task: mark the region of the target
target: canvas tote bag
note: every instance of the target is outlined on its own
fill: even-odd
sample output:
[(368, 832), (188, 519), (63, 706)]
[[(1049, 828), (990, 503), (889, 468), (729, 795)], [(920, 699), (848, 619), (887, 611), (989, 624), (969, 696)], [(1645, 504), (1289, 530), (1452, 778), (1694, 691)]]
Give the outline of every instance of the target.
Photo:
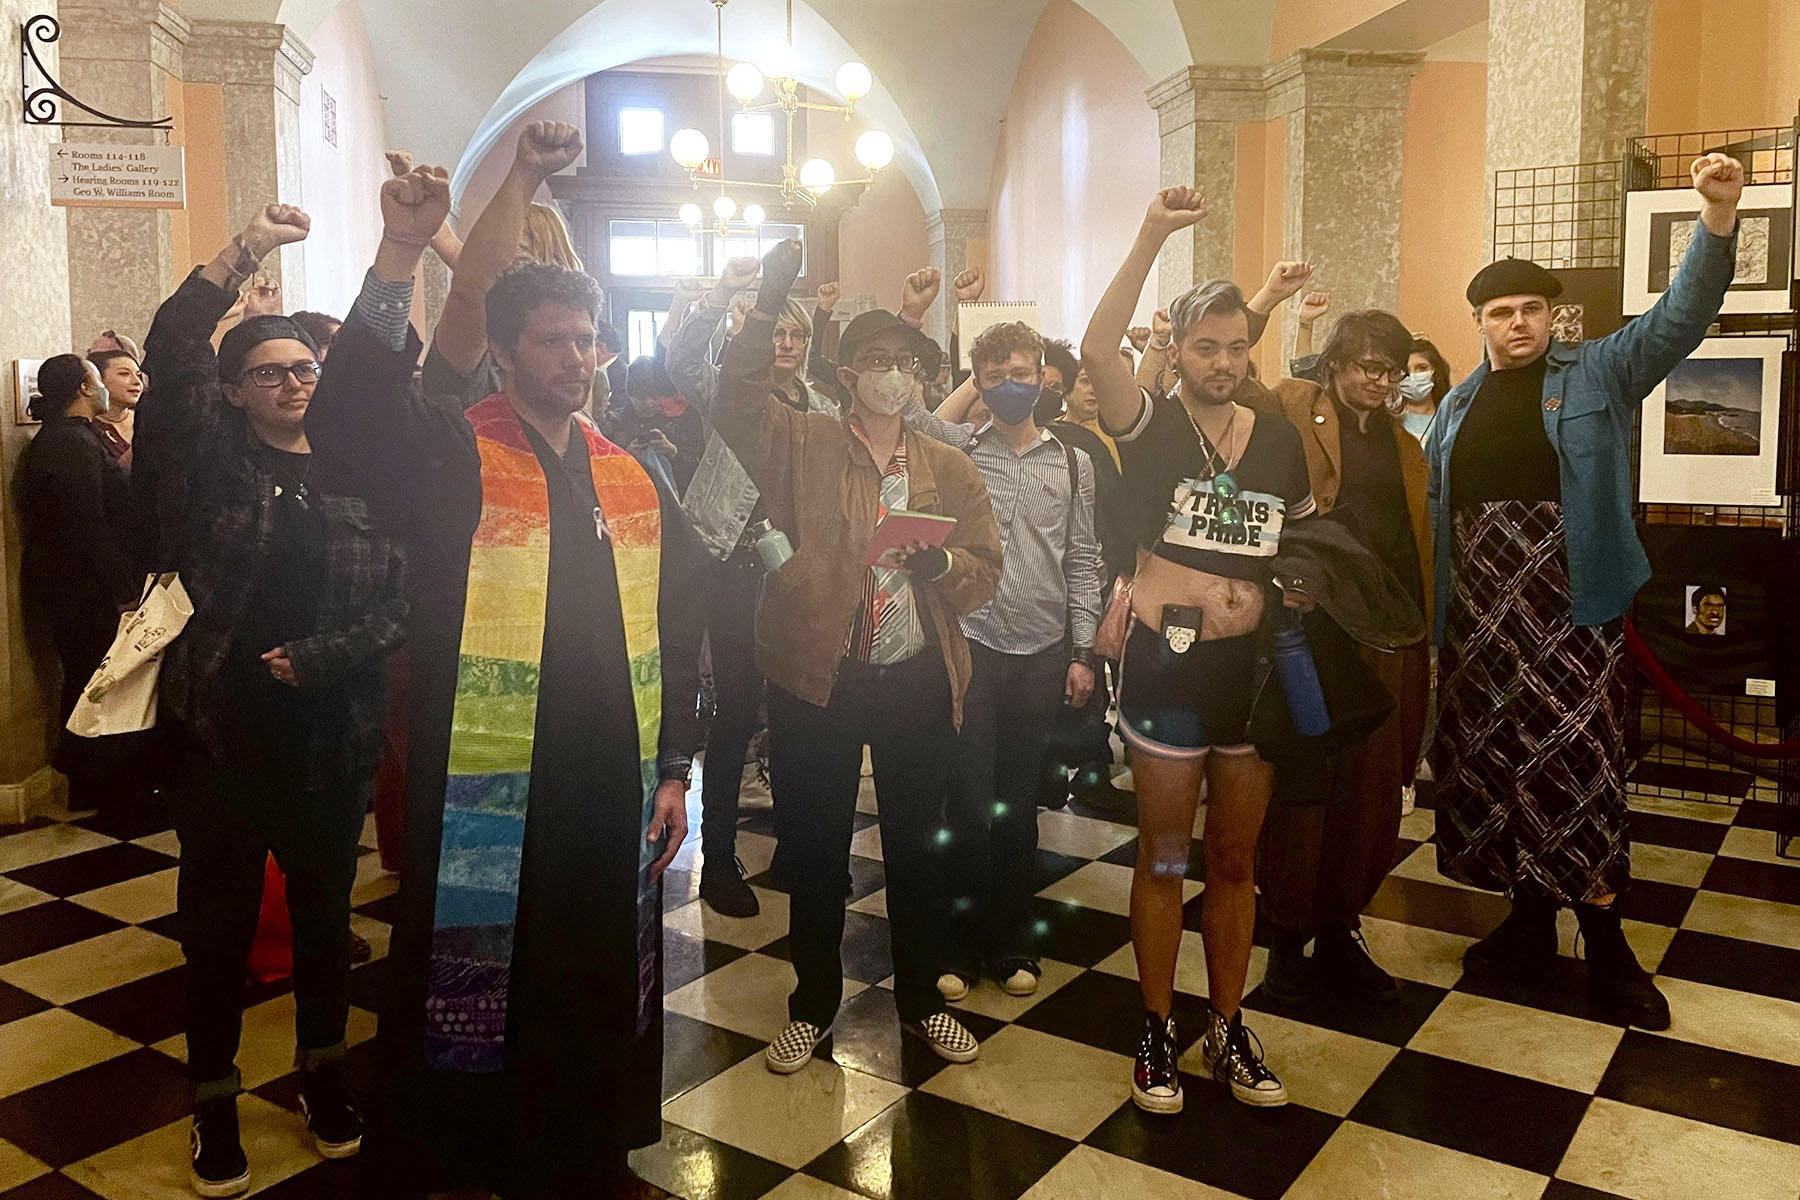
[(119, 630), (110, 649), (84, 688), (65, 727), (70, 733), (86, 738), (148, 730), (155, 726), (157, 715), (157, 688), (162, 657), (169, 644), (183, 631), (194, 610), (189, 597), (175, 572), (149, 577), (137, 610), (122, 617)]

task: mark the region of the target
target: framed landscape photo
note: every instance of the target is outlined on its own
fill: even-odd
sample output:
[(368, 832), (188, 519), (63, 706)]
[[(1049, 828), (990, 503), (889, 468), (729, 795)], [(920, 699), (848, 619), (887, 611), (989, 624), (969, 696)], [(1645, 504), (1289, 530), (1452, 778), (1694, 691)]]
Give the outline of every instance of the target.
[[(1790, 183), (1746, 186), (1740, 206), (1736, 275), (1724, 301), (1723, 314), (1790, 312), (1792, 282), (1795, 277), (1794, 237), (1795, 233), (1794, 188)], [(1627, 316), (1642, 315), (1661, 297), (1678, 271), (1698, 225), (1701, 201), (1691, 189), (1628, 192), (1626, 199), (1623, 312)]]
[(1778, 503), (1777, 474), (1786, 339), (1769, 337), (1709, 338), (1648, 397), (1642, 410), (1640, 493), (1641, 502), (1739, 506), (1771, 506)]

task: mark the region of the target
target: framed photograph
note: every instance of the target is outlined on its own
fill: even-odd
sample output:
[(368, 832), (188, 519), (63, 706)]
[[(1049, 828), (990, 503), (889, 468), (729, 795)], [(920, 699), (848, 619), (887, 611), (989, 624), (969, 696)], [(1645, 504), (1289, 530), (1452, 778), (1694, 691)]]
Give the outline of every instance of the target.
[(28, 426), (41, 424), (29, 415), (29, 403), (36, 394), (38, 373), (43, 360), (21, 359), (13, 361), (13, 378), (15, 402), (14, 423), (18, 426)]
[[(1794, 278), (1794, 189), (1789, 183), (1746, 186), (1740, 206), (1737, 271), (1722, 308), (1723, 313), (1782, 313), (1790, 311), (1791, 282)], [(1626, 206), (1623, 312), (1629, 317), (1645, 313), (1661, 297), (1678, 271), (1698, 225), (1701, 201), (1691, 189), (1628, 192)]]
[(1786, 338), (1709, 338), (1648, 397), (1642, 410), (1640, 496), (1642, 502), (1742, 506), (1771, 506), (1778, 503), (1777, 474)]
[(1723, 585), (1709, 584), (1691, 584), (1684, 587), (1684, 631), (1688, 636), (1705, 637), (1729, 637), (1729, 588)]
[(1564, 286), (1563, 295), (1552, 302), (1553, 339), (1573, 344), (1605, 337), (1622, 328), (1624, 320), (1621, 310), (1621, 269), (1612, 268), (1557, 268), (1551, 272)]
[(1787, 600), (1794, 582), (1795, 548), (1775, 530), (1698, 526), (1642, 525), (1640, 532), (1654, 575), (1637, 597), (1633, 616), (1641, 636), (1682, 687), (1743, 696), (1750, 681), (1791, 679), (1792, 655), (1786, 633)]

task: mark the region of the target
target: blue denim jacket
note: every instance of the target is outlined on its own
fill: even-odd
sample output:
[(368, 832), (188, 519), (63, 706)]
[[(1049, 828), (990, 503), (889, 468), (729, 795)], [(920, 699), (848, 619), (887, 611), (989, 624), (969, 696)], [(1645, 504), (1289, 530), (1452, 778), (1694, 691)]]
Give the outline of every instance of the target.
[[(1735, 272), (1736, 236), (1718, 237), (1699, 224), (1679, 273), (1653, 309), (1606, 338), (1577, 345), (1552, 343), (1544, 385), (1543, 421), (1560, 461), (1563, 512), (1575, 625), (1596, 627), (1623, 615), (1652, 573), (1635, 528), (1630, 454), (1636, 412), (1650, 392), (1700, 344), (1718, 313)], [(1435, 637), (1442, 643), (1451, 586), (1451, 526), (1449, 469), (1459, 428), (1490, 369), (1486, 362), (1445, 397), (1425, 449), (1431, 467), (1430, 502), (1436, 549)]]

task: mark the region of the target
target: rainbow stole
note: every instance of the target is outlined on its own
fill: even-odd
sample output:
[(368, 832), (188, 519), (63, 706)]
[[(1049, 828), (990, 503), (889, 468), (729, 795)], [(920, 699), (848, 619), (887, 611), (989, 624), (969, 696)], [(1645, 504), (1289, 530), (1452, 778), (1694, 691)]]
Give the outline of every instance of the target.
[[(435, 1068), (470, 1072), (498, 1072), (504, 1065), (508, 1000), (547, 608), (550, 555), (549, 493), (545, 474), (508, 399), (496, 394), (468, 411), (479, 453), (483, 500), (480, 521), (472, 541), (452, 723), (427, 996), (426, 1061)], [(657, 612), (660, 553), (660, 512), (656, 490), (639, 463), (580, 418), (576, 423), (589, 449), (597, 504), (612, 538), (638, 726), (644, 821), (655, 791), (662, 687)], [(654, 979), (655, 892), (644, 870), (655, 851), (640, 851), (638, 946), (640, 1030), (645, 1004), (642, 979)]]

